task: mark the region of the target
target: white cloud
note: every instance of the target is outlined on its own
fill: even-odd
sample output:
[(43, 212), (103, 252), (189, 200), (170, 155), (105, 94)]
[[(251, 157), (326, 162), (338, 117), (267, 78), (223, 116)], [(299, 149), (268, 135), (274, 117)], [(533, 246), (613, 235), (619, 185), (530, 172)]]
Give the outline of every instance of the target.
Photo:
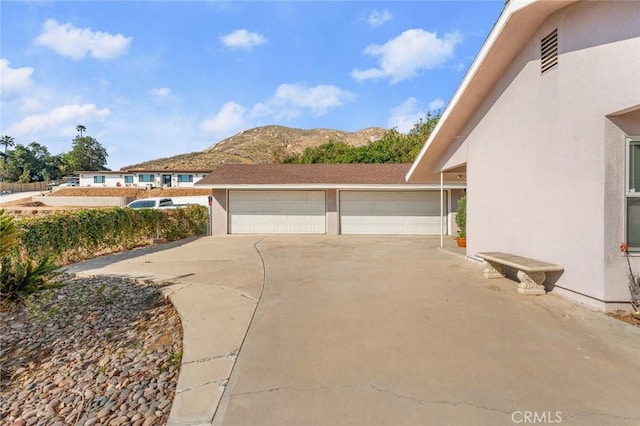
[(32, 67), (10, 68), (8, 59), (0, 58), (0, 93), (3, 98), (7, 98), (13, 95), (18, 94), (28, 89), (32, 85), (31, 76), (34, 70)]
[(335, 86), (325, 85), (320, 85), (309, 87), (300, 83), (295, 84), (281, 84), (276, 90), (273, 96), (263, 102), (256, 103), (250, 110), (236, 102), (232, 101), (225, 103), (216, 114), (202, 121), (199, 126), (202, 133), (221, 138), (228, 137), (240, 131), (256, 125), (257, 120), (266, 117), (270, 120), (277, 121), (288, 120), (308, 112), (318, 116), (326, 113), (331, 109), (342, 105), (345, 101), (353, 99), (354, 95)]
[(427, 113), (441, 109), (444, 105), (444, 101), (439, 98), (434, 99), (428, 104), (426, 108), (414, 97), (410, 97), (404, 102), (390, 111), (390, 115), (388, 121), (388, 128), (395, 128), (402, 133), (408, 133), (419, 120), (425, 118)]
[(234, 50), (242, 50), (251, 51), (255, 47), (267, 43), (267, 39), (263, 35), (245, 30), (246, 29), (238, 29), (224, 36), (220, 37), (220, 41), (227, 47)]
[(226, 137), (236, 133), (241, 130), (245, 129), (247, 125), (244, 115), (246, 110), (238, 103), (231, 101), (223, 105), (217, 113), (212, 117), (206, 119), (200, 123), (200, 128), (202, 132), (213, 135), (220, 138)]
[(426, 111), (416, 98), (411, 97), (401, 104), (391, 110), (389, 119), (388, 120), (388, 128), (396, 128), (399, 132), (408, 133), (416, 122), (421, 118), (426, 115)]
[(252, 111), (252, 116), (272, 116), (277, 120), (293, 118), (301, 114), (306, 110), (317, 116), (325, 114), (331, 109), (341, 106), (346, 102), (355, 98), (353, 94), (331, 85), (319, 85), (310, 87), (300, 83), (293, 84), (281, 84), (276, 90), (275, 94), (265, 102), (256, 104)]
[(166, 97), (170, 95), (171, 93), (171, 89), (166, 87), (160, 87), (158, 88), (154, 88), (150, 89), (149, 94), (159, 97)]
[(56, 108), (47, 113), (28, 116), (20, 121), (10, 126), (5, 132), (14, 136), (32, 135), (45, 130), (49, 133), (54, 133), (56, 129), (59, 135), (68, 135), (75, 134), (75, 128), (78, 123), (86, 123), (98, 119), (103, 119), (111, 115), (111, 111), (107, 108), (99, 109), (93, 104), (86, 104), (82, 105), (67, 105)]
[(370, 68), (365, 70), (355, 69), (351, 72), (351, 76), (358, 81), (373, 79), (389, 78), (392, 84), (414, 77), (421, 70), (433, 69), (441, 66), (453, 57), (455, 48), (462, 40), (462, 36), (458, 33), (447, 33), (440, 39), (435, 32), (430, 32), (419, 29), (411, 29), (404, 32), (395, 38), (382, 45), (373, 44), (366, 47), (364, 54), (377, 58), (379, 66), (378, 68)]
[(442, 109), (445, 105), (445, 103), (442, 99), (438, 98), (436, 98), (428, 104), (429, 111), (434, 111)]
[(374, 28), (379, 27), (393, 18), (392, 14), (386, 9), (381, 11), (375, 9), (368, 15), (368, 21), (371, 27)]
[(132, 38), (117, 34), (113, 35), (105, 32), (97, 31), (93, 31), (89, 28), (80, 28), (76, 27), (70, 23), (60, 24), (55, 20), (49, 19), (44, 23), (42, 33), (34, 40), (35, 44), (44, 46), (50, 48), (60, 55), (74, 59), (81, 59), (88, 55), (97, 59), (112, 59), (124, 55), (131, 45)]

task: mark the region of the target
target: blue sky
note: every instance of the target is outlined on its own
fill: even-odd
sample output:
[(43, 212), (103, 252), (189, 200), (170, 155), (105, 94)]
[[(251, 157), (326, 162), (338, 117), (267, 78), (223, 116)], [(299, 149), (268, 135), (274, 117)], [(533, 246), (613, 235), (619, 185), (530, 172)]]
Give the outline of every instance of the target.
[(113, 169), (152, 159), (202, 150), (235, 133), (258, 126), (275, 124), (305, 129), (326, 128), (350, 131), (376, 126), (406, 131), (430, 110), (442, 108), (450, 99), (502, 10), (505, 1), (344, 1), (263, 1), (259, 2), (175, 1), (4, 1), (0, 1), (0, 134), (13, 136), (17, 143), (26, 144), (35, 141), (48, 147), (52, 154), (69, 151), (79, 123), (109, 151), (108, 166)]

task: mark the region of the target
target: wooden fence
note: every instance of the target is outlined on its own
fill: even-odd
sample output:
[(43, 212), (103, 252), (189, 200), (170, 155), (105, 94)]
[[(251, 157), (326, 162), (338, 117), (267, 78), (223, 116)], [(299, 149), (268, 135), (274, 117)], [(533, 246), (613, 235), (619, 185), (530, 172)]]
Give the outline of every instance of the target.
[(43, 182), (21, 183), (10, 183), (0, 182), (0, 192), (6, 191), (9, 192), (19, 192), (42, 191), (47, 191), (47, 182)]

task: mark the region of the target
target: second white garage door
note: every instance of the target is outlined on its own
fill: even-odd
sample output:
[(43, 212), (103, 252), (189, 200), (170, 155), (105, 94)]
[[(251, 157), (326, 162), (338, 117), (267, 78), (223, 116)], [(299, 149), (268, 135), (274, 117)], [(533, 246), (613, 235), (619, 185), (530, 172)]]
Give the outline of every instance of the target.
[(325, 191), (229, 191), (229, 232), (233, 234), (282, 233), (326, 234), (326, 226)]
[[(440, 234), (440, 191), (340, 191), (340, 225), (342, 234)], [(446, 229), (446, 221), (443, 228)]]

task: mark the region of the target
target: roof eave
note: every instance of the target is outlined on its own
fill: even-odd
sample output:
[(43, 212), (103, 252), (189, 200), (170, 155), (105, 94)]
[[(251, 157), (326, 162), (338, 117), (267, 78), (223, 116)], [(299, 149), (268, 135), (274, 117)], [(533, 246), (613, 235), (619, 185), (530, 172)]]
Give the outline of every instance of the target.
[[(197, 188), (225, 189), (230, 190), (324, 190), (328, 189), (349, 190), (431, 190), (440, 188), (440, 182), (434, 183), (390, 184), (202, 184), (198, 183), (194, 185)], [(466, 182), (444, 182), (444, 189), (462, 189), (466, 188)]]

